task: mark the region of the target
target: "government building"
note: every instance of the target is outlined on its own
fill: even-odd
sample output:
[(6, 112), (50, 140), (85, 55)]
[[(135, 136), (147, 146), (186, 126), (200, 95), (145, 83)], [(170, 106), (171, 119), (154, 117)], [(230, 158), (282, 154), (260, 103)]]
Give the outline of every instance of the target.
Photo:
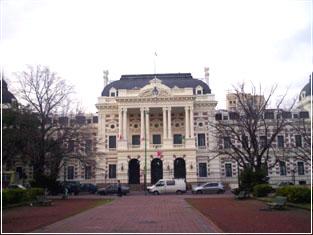
[(145, 164), (147, 168), (146, 174), (147, 182), (152, 184), (162, 178), (186, 178), (187, 182), (199, 182), (202, 174), (208, 175), (207, 169), (210, 169), (210, 177), (219, 179), (218, 159), (209, 163), (211, 168), (208, 168), (208, 155), (214, 144), (210, 129), (210, 123), (214, 121), (217, 102), (208, 84), (201, 80), (193, 78), (190, 73), (174, 73), (170, 74), (124, 75), (119, 80), (105, 85), (97, 104), (99, 122), (98, 129), (97, 160), (99, 171), (96, 175), (96, 183), (115, 182), (118, 178), (122, 183), (139, 184), (144, 184)]

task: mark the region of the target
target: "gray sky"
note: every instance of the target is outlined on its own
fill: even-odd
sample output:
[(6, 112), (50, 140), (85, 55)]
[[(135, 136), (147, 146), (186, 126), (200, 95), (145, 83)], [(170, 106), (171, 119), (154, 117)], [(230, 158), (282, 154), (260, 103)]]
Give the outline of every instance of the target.
[(161, 1), (129, 1), (61, 0), (1, 0), (1, 27), (0, 62), (5, 75), (9, 78), (13, 88), (15, 80), (12, 72), (24, 70), (26, 64), (40, 64), (47, 65), (75, 86), (76, 99), (81, 102), (87, 112), (96, 112), (95, 104), (103, 88), (102, 70), (109, 69), (109, 80), (118, 80), (122, 74), (154, 73), (154, 52), (157, 51), (156, 68), (157, 73), (191, 72), (194, 78), (204, 78), (204, 66), (210, 67), (210, 86), (218, 102), (218, 108), (224, 108), (225, 94), (232, 86), (244, 81), (248, 83), (261, 84), (266, 89), (276, 82), (279, 86), (278, 94), (283, 94), (286, 88), (289, 87), (289, 98), (295, 96), (309, 80), (309, 74), (313, 71), (312, 60), (312, 1), (291, 0), (233, 1), (220, 0), (192, 1)]

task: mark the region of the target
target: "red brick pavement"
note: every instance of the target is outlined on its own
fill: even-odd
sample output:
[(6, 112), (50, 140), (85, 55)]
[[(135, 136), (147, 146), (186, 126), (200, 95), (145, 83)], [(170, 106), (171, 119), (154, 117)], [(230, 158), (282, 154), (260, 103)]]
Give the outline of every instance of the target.
[(168, 232), (175, 233), (179, 233), (183, 232), (190, 233), (199, 233), (220, 232), (220, 230), (208, 219), (187, 203), (184, 199), (187, 196), (165, 195), (153, 196), (135, 195), (118, 198), (108, 205), (101, 206), (87, 211), (39, 229), (33, 232), (48, 233), (79, 233), (140, 233), (164, 233)]

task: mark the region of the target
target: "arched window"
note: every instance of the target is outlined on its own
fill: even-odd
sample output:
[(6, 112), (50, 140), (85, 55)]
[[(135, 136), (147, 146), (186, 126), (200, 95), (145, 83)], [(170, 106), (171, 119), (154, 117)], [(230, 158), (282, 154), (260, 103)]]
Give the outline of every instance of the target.
[(109, 96), (112, 97), (113, 97), (117, 96), (117, 90), (113, 87), (112, 87), (109, 92)]
[(203, 93), (203, 88), (201, 86), (197, 86), (196, 89), (196, 94), (198, 95), (202, 95)]

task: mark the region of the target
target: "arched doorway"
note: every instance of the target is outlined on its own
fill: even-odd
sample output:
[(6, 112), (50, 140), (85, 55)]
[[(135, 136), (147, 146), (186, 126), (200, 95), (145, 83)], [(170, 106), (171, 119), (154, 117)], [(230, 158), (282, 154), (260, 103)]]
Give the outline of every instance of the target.
[(129, 184), (139, 184), (140, 182), (140, 164), (139, 160), (135, 159), (133, 159), (129, 161), (128, 174)]
[(162, 160), (161, 160), (157, 158), (156, 158), (151, 161), (151, 184), (155, 184), (158, 180), (163, 178), (163, 164)]
[(185, 160), (182, 158), (176, 158), (174, 161), (174, 178), (186, 178), (186, 173)]

